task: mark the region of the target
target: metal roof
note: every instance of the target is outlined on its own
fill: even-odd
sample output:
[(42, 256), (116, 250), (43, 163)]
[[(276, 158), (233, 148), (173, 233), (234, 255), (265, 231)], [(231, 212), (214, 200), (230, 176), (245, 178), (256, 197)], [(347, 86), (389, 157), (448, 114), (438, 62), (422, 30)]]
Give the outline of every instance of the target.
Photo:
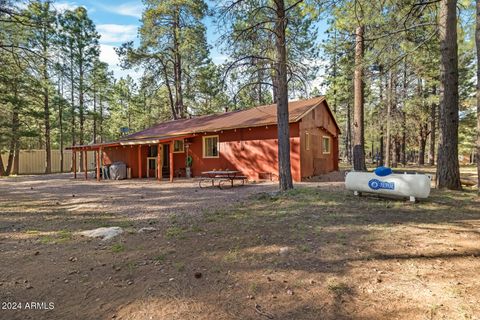
[[(201, 116), (188, 119), (182, 119), (169, 121), (157, 124), (145, 130), (132, 134), (121, 139), (122, 140), (132, 140), (170, 136), (182, 136), (187, 134), (191, 134), (224, 130), (271, 125), (277, 124), (277, 108), (276, 104), (272, 104), (244, 110), (228, 112), (220, 114)], [(298, 122), (304, 115), (324, 101), (325, 97), (318, 97), (309, 99), (289, 102), (289, 123)]]
[[(175, 139), (176, 138), (183, 138), (197, 133), (212, 132), (224, 130), (254, 127), (277, 124), (277, 104), (270, 104), (249, 109), (229, 112), (219, 114), (200, 116), (188, 119), (173, 120), (160, 123), (142, 131), (124, 137), (117, 141), (102, 144), (79, 146), (74, 146), (66, 149), (89, 149), (110, 146), (141, 144), (146, 144)], [(313, 109), (322, 103), (325, 103), (327, 110), (332, 117), (336, 126), (339, 129), (334, 117), (326, 102), (325, 97), (322, 96), (314, 98), (289, 102), (289, 123), (297, 122)]]

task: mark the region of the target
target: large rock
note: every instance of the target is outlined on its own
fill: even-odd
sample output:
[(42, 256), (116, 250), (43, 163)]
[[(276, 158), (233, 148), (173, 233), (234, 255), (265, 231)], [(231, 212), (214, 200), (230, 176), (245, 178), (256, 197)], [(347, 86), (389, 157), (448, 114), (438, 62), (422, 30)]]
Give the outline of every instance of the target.
[(122, 233), (123, 233), (123, 229), (120, 227), (103, 227), (95, 229), (79, 232), (80, 235), (88, 237), (96, 238), (100, 238), (103, 240), (108, 240)]

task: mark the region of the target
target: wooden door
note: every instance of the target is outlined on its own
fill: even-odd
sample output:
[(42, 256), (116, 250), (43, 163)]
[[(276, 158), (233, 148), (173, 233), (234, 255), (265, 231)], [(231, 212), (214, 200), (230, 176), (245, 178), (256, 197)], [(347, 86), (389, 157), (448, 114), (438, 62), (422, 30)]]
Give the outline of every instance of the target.
[[(157, 177), (157, 173), (158, 149), (158, 145), (153, 145), (148, 147), (148, 154), (146, 166), (147, 166), (147, 177)], [(163, 165), (163, 158), (164, 157), (160, 156), (160, 167), (164, 166)], [(160, 145), (160, 155), (164, 154), (163, 153), (163, 147), (164, 146)]]

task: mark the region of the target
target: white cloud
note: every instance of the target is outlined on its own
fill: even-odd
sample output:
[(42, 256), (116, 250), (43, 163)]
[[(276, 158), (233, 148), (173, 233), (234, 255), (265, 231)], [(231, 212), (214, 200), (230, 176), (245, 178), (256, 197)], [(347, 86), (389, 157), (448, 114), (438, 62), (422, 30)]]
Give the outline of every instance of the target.
[(57, 2), (53, 4), (56, 9), (61, 12), (65, 11), (66, 10), (73, 10), (77, 8), (79, 6), (75, 3), (63, 2)]
[(141, 18), (142, 16), (143, 6), (141, 2), (129, 2), (127, 3), (126, 3), (114, 6), (100, 5), (99, 6), (106, 11), (113, 13), (120, 14), (118, 15), (128, 16), (136, 18)]
[(119, 58), (114, 49), (115, 47), (111, 45), (101, 44), (100, 45), (100, 60), (109, 64), (110, 65), (117, 65), (119, 62)]
[(135, 80), (139, 80), (142, 75), (142, 70), (123, 70), (119, 65), (120, 60), (114, 49), (115, 46), (104, 44), (100, 44), (100, 60), (109, 64), (109, 69), (113, 71), (115, 78), (119, 79), (120, 78), (129, 75)]
[(138, 26), (134, 25), (107, 24), (97, 24), (97, 29), (101, 36), (100, 42), (105, 43), (120, 43), (132, 40), (136, 38)]
[(66, 11), (67, 10), (73, 10), (79, 7), (82, 7), (86, 9), (89, 13), (94, 12), (94, 8), (88, 8), (84, 5), (80, 5), (75, 2), (54, 2), (53, 5), (57, 11), (62, 12)]
[(224, 63), (228, 60), (229, 57), (227, 55), (216, 52), (212, 52), (212, 58), (211, 58), (213, 63), (217, 65), (220, 65)]

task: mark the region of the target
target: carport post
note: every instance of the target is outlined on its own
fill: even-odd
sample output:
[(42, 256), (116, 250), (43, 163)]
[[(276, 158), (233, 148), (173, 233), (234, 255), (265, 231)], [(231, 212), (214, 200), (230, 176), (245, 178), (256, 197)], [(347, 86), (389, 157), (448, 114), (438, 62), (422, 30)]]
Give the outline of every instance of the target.
[(170, 182), (173, 182), (174, 174), (174, 161), (173, 154), (174, 142), (172, 141), (170, 142), (169, 151), (169, 166)]
[(85, 180), (89, 179), (88, 178), (88, 170), (87, 163), (88, 165), (87, 156), (87, 151), (85, 150), (84, 152), (83, 163), (85, 175)]
[(97, 151), (96, 156), (96, 175), (97, 181), (100, 181), (100, 155), (102, 150), (100, 147)]
[(142, 146), (140, 145), (138, 145), (138, 178), (141, 179), (142, 177), (142, 161), (141, 152)]
[(77, 177), (77, 157), (76, 150), (74, 149), (72, 149), (73, 155), (73, 163), (72, 167), (74, 175), (74, 179), (78, 178)]
[(160, 181), (162, 180), (162, 176), (161, 159), (161, 144), (159, 143), (157, 147), (157, 177), (158, 181)]

